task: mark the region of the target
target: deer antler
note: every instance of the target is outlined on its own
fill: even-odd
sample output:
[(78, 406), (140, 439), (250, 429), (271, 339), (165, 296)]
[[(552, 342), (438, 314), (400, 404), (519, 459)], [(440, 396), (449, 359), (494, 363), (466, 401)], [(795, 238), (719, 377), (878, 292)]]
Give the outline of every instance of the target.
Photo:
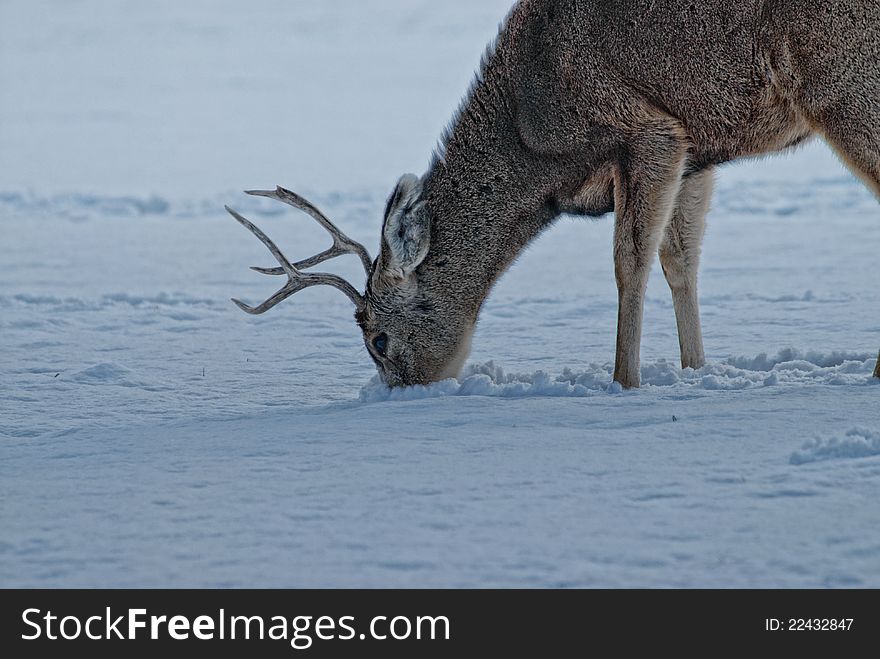
[(264, 268), (252, 267), (253, 270), (270, 275), (287, 274), (288, 283), (260, 305), (252, 307), (236, 299), (231, 300), (240, 308), (250, 314), (262, 314), (299, 291), (312, 286), (321, 285), (333, 286), (343, 292), (355, 305), (360, 311), (364, 305), (364, 297), (346, 280), (336, 275), (328, 273), (304, 273), (300, 269), (308, 268), (340, 255), (350, 253), (358, 255), (368, 276), (371, 268), (371, 260), (365, 247), (345, 235), (311, 203), (291, 191), (279, 187), (274, 191), (249, 191), (248, 194), (273, 198), (305, 211), (323, 226), (333, 236), (333, 246), (317, 255), (296, 263), (291, 263), (271, 239), (250, 221), (229, 207), (224, 207), (232, 216), (259, 239), (270, 251), (279, 263), (281, 268)]
[[(310, 268), (334, 257), (349, 253), (357, 255), (360, 259), (368, 278), (370, 274), (372, 260), (366, 248), (361, 244), (348, 237), (311, 203), (299, 195), (278, 185), (274, 191), (265, 191), (257, 190), (245, 191), (250, 195), (272, 198), (304, 211), (317, 221), (333, 237), (333, 246), (324, 252), (294, 264), (294, 268), (301, 269)], [(283, 268), (251, 268), (256, 271), (269, 275), (282, 275), (286, 273)]]

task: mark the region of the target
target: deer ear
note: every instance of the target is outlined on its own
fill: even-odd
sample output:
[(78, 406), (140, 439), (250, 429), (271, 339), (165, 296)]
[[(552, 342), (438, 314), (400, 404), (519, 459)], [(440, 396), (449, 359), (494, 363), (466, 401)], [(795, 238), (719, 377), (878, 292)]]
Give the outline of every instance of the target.
[(421, 263), (427, 254), (430, 242), (430, 218), (425, 207), (425, 202), (421, 200), (422, 190), (422, 181), (412, 173), (402, 176), (388, 201), (383, 227), (383, 242), (382, 249), (384, 270), (391, 276), (402, 279), (409, 277)]

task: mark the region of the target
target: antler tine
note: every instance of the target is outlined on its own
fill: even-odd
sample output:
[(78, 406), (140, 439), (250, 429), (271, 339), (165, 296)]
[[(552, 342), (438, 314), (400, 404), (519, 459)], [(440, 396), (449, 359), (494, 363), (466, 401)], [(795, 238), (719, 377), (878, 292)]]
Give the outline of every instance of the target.
[[(367, 275), (369, 277), (372, 265), (372, 260), (367, 249), (360, 243), (348, 237), (319, 210), (310, 202), (299, 195), (278, 185), (275, 191), (249, 190), (247, 194), (275, 199), (305, 212), (318, 222), (331, 236), (333, 240), (333, 246), (324, 252), (293, 264), (294, 268), (301, 269), (310, 268), (331, 258), (349, 253), (357, 255), (360, 259)], [(260, 273), (271, 275), (280, 275), (286, 272), (283, 268), (252, 268)]]
[[(295, 268), (299, 270), (304, 270), (347, 252), (341, 251), (334, 245), (334, 246), (316, 255), (295, 263), (290, 264)], [(284, 268), (269, 268), (253, 266), (250, 268), (257, 272), (268, 275), (282, 275), (286, 274)]]
[(303, 273), (294, 265), (290, 263), (286, 257), (270, 238), (246, 218), (229, 207), (225, 206), (226, 210), (241, 224), (257, 237), (269, 250), (280, 264), (282, 272), (288, 275), (288, 283), (260, 305), (252, 307), (236, 299), (232, 300), (237, 306), (247, 313), (256, 315), (264, 313), (292, 295), (306, 288), (318, 285), (327, 285), (335, 287), (344, 293), (355, 305), (359, 309), (363, 308), (364, 298), (348, 281), (336, 275), (328, 273)]

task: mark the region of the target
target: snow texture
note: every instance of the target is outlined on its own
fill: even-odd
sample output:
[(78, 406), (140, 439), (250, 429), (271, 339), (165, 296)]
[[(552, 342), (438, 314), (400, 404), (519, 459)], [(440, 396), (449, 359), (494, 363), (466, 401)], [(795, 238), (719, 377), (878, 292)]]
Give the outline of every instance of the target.
[[(725, 167), (719, 174), (701, 270), (701, 299), (708, 365), (681, 371), (671, 298), (657, 266), (647, 294), (641, 390), (623, 391), (611, 381), (617, 301), (611, 256), (612, 220), (563, 219), (526, 251), (493, 291), (482, 312), (469, 365), (461, 379), (391, 392), (377, 381), (344, 295), (311, 288), (262, 317), (245, 316), (228, 299), (263, 300), (278, 285), (246, 268), (271, 263), (267, 251), (222, 210), (229, 203), (262, 226), (294, 258), (324, 250), (329, 240), (309, 218), (277, 203), (237, 192), (283, 184), (312, 199), (355, 238), (375, 249), (385, 197), (402, 172), (423, 170), (509, 0), (281, 2), (2, 2), (0, 15), (0, 586), (71, 586), (804, 587), (880, 587), (880, 385), (870, 377), (880, 340), (880, 287), (876, 286), (880, 220), (878, 201), (818, 142), (789, 155)], [(359, 263), (348, 256), (327, 267), (360, 283)]]
[(864, 458), (880, 455), (880, 433), (861, 428), (855, 428), (846, 432), (844, 438), (817, 439), (806, 443), (802, 450), (793, 453), (790, 460), (791, 464), (798, 465), (823, 460), (828, 460), (838, 458)]

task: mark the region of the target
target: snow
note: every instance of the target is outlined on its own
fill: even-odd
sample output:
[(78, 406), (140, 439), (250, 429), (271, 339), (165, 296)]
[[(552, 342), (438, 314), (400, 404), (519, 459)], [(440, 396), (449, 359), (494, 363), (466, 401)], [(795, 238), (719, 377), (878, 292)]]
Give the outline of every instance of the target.
[[(811, 353), (801, 360), (798, 352), (788, 349), (769, 359), (765, 353), (753, 359), (735, 358), (719, 364), (710, 364), (698, 370), (684, 369), (665, 360), (641, 365), (641, 388), (666, 387), (682, 390), (705, 389), (744, 389), (756, 386), (774, 386), (783, 383), (796, 385), (812, 382), (843, 385), (875, 384), (871, 376), (876, 358), (870, 354), (850, 355), (835, 353), (828, 355)], [(360, 399), (363, 403), (393, 400), (413, 400), (452, 395), (515, 397), (530, 396), (585, 397), (601, 392), (618, 393), (622, 391), (613, 380), (613, 363), (591, 364), (588, 370), (574, 372), (568, 368), (555, 378), (543, 371), (527, 374), (506, 374), (503, 368), (490, 361), (482, 365), (470, 364), (459, 377), (427, 386), (415, 386), (402, 389), (388, 389), (376, 375), (361, 391)], [(737, 367), (737, 363), (769, 365), (764, 371)]]
[(790, 458), (791, 464), (798, 465), (823, 460), (853, 458), (862, 458), (880, 455), (880, 433), (862, 428), (854, 428), (847, 431), (843, 438), (818, 439), (805, 443), (802, 450), (794, 452)]
[[(469, 365), (461, 379), (392, 392), (376, 381), (346, 299), (333, 290), (306, 290), (264, 317), (246, 317), (228, 299), (262, 300), (278, 285), (246, 267), (271, 264), (266, 249), (222, 211), (227, 203), (255, 221), (293, 257), (324, 249), (329, 241), (306, 215), (237, 191), (283, 184), (311, 198), (357, 240), (375, 248), (384, 198), (401, 172), (421, 171), (508, 4), (507, 0), (283, 2), (36, 3), (8, 0), (0, 4), (0, 553), (0, 586), (77, 586), (800, 587), (880, 587), (880, 385), (870, 377), (880, 340), (880, 294), (875, 275), (880, 229), (877, 200), (818, 142), (789, 155), (725, 167), (719, 176), (704, 253), (700, 290), (708, 366), (681, 371), (670, 295), (656, 266), (647, 294), (641, 390), (625, 392), (611, 382), (616, 304), (611, 252), (612, 221), (564, 218), (527, 250), (494, 290), (481, 316)], [(359, 263), (347, 256), (333, 270), (358, 281)]]

